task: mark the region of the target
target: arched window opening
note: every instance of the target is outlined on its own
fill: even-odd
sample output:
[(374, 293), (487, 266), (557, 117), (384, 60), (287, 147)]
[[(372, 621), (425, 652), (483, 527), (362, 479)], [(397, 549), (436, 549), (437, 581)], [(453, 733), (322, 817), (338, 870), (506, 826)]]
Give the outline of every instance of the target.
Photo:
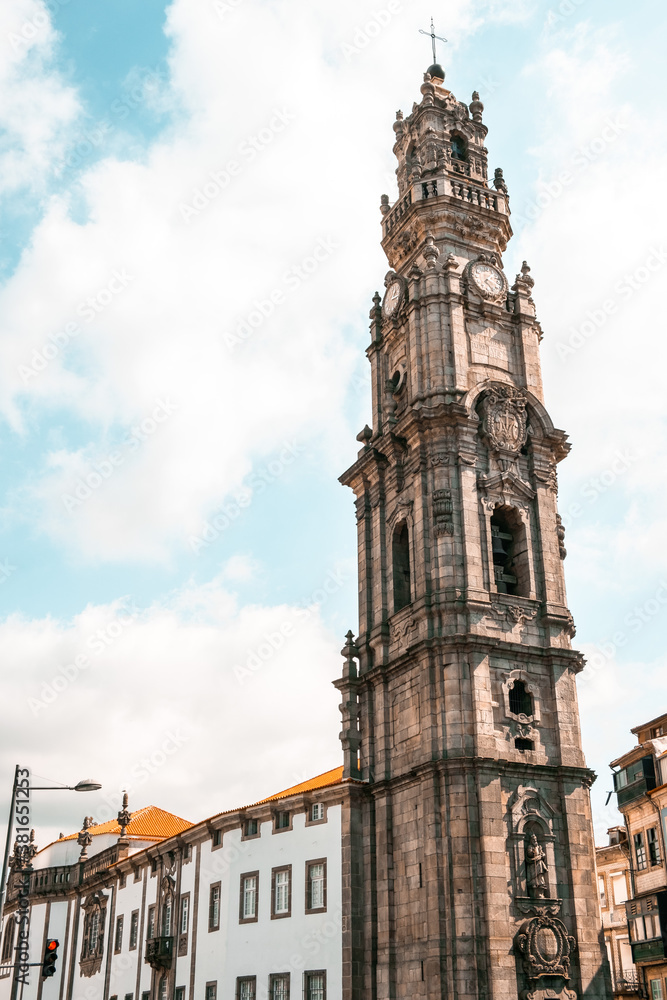
[(525, 527), (517, 511), (510, 507), (498, 507), (491, 516), (491, 534), (494, 578), (497, 592), (505, 594), (530, 597), (530, 576), (528, 562), (527, 543)]
[(468, 160), (467, 143), (463, 136), (454, 133), (451, 138), (451, 154), (453, 159), (464, 161)]
[(411, 602), (409, 535), (407, 524), (403, 522), (396, 527), (394, 532), (392, 546), (393, 584), (394, 608), (394, 613), (407, 605)]
[(520, 680), (515, 680), (509, 691), (509, 701), (510, 711), (516, 715), (524, 715), (528, 717), (532, 717), (534, 713), (532, 696), (527, 690), (524, 682)]

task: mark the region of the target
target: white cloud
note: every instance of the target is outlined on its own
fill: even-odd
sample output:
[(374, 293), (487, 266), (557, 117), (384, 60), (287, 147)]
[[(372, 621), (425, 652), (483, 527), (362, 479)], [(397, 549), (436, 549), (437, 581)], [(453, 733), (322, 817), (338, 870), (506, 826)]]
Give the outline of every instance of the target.
[(125, 600), (102, 606), (88, 606), (71, 620), (11, 618), (0, 624), (0, 660), (13, 666), (5, 675), (5, 696), (14, 707), (5, 724), (2, 769), (9, 773), (15, 760), (29, 761), (35, 772), (71, 784), (90, 773), (104, 784), (104, 792), (82, 800), (51, 803), (43, 794), (33, 802), (34, 822), (57, 833), (59, 822), (70, 831), (77, 827), (83, 810), (101, 820), (116, 812), (114, 796), (127, 787), (133, 808), (153, 803), (195, 820), (224, 809), (240, 806), (343, 762), (336, 741), (339, 696), (329, 683), (341, 670), (336, 643), (323, 627), (318, 606), (239, 606), (233, 593), (215, 580), (204, 586), (189, 586), (142, 611)]
[(0, 147), (0, 195), (31, 189), (43, 192), (46, 177), (64, 154), (73, 127), (82, 110), (75, 89), (66, 84), (62, 76), (52, 65), (57, 38), (44, 2), (40, 0), (4, 0), (0, 13), (0, 128), (4, 133)]

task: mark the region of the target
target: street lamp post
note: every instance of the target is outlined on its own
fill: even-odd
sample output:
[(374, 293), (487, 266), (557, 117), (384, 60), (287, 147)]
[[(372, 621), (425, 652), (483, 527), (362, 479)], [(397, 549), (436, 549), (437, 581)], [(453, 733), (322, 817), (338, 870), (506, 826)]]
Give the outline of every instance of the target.
[[(0, 935), (4, 924), (4, 906), (9, 856), (16, 803), (16, 799), (19, 780), (20, 767), (17, 763), (15, 769), (7, 831), (2, 871), (0, 882)], [(80, 781), (74, 786), (57, 785), (53, 786), (29, 786), (28, 791), (41, 790), (71, 790), (79, 792), (98, 790), (102, 787), (100, 783), (92, 779), (88, 778)]]

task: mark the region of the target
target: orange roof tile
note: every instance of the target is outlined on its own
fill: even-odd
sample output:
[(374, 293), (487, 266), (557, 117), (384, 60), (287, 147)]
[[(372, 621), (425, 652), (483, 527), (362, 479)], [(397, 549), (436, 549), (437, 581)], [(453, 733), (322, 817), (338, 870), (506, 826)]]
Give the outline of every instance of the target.
[[(148, 806), (131, 813), (131, 820), (126, 829), (127, 836), (134, 839), (160, 840), (174, 836), (191, 827), (192, 823), (154, 806)], [(120, 835), (120, 827), (117, 820), (112, 820), (89, 827), (88, 832), (93, 836), (105, 834)], [(62, 841), (72, 840), (78, 838), (78, 832), (63, 837)]]
[(343, 775), (343, 767), (340, 766), (322, 774), (263, 799), (259, 800), (256, 805), (283, 798), (293, 795), (341, 783)]

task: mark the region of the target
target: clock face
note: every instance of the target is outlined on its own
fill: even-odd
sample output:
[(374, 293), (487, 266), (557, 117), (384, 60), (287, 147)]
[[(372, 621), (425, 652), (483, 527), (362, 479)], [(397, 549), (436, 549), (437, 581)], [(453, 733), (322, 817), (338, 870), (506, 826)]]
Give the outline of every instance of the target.
[(403, 290), (401, 281), (393, 281), (388, 287), (385, 295), (382, 309), (384, 316), (388, 318), (394, 315), (397, 311), (401, 302)]
[(504, 289), (504, 280), (502, 274), (492, 265), (482, 262), (478, 262), (472, 265), (470, 273), (475, 283), (482, 293), (488, 296), (495, 297), (500, 295)]

